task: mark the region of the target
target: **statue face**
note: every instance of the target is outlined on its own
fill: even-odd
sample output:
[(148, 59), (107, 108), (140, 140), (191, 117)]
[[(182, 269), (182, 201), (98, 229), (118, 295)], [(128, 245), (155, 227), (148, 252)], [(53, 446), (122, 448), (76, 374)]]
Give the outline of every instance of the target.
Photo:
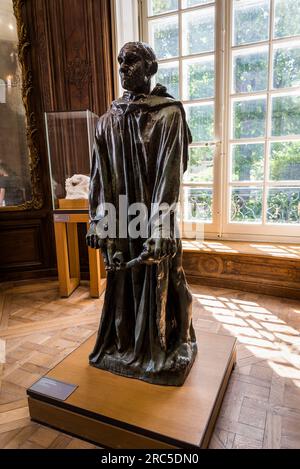
[(125, 90), (132, 92), (143, 92), (145, 85), (149, 82), (150, 78), (147, 74), (148, 65), (144, 58), (140, 52), (136, 47), (125, 47), (121, 51), (118, 57), (118, 61), (120, 65), (119, 73), (120, 75), (122, 86)]

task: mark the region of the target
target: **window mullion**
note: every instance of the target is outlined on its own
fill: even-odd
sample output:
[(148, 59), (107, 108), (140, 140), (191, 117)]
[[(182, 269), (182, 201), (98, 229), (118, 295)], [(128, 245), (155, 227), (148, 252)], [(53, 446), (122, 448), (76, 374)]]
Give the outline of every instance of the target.
[[(181, 100), (183, 96), (183, 89), (182, 68), (183, 68), (182, 63), (182, 52), (183, 48), (182, 39), (182, 15), (181, 11), (182, 7), (182, 0), (178, 0), (178, 9), (179, 7), (178, 16), (178, 29), (179, 51), (178, 65), (179, 81), (179, 99)], [(182, 182), (180, 192), (180, 216), (181, 230), (183, 234), (184, 227), (184, 220), (185, 192), (184, 185)], [(183, 174), (182, 176), (182, 180), (183, 182)]]
[[(184, 12), (191, 13), (194, 11), (198, 11), (202, 9), (204, 10), (210, 7), (213, 7), (215, 3), (215, 0), (213, 0), (209, 3), (201, 4), (190, 7), (184, 8), (182, 8), (182, 0), (178, 0), (178, 9), (174, 10), (166, 11), (167, 12), (152, 15), (146, 14), (146, 18), (147, 20), (164, 18), (170, 15), (175, 14), (178, 12)], [(148, 1), (150, 0), (146, 0), (146, 2)]]
[(272, 132), (272, 96), (271, 91), (273, 87), (273, 45), (274, 17), (274, 0), (270, 0), (270, 14), (269, 37), (269, 48), (268, 81), (267, 104), (267, 112), (266, 119), (267, 117), (266, 134), (265, 150), (264, 173), (264, 179), (263, 202), (263, 225), (266, 225), (267, 221), (268, 194), (269, 184), (268, 185), (269, 176), (269, 166), (270, 144), (270, 140)]
[(215, 78), (215, 114), (214, 118), (215, 122), (215, 139), (220, 142), (220, 145), (216, 145), (215, 149), (214, 162), (213, 195), (213, 222), (217, 228), (218, 236), (221, 237), (222, 233), (222, 225), (223, 199), (222, 195), (223, 181), (223, 165), (222, 156), (224, 153), (224, 130), (223, 126), (224, 98), (223, 94), (224, 78), (224, 39), (223, 35), (224, 27), (224, 2), (221, 0), (216, 0), (215, 7)]
[(224, 113), (224, 121), (223, 125), (224, 139), (223, 145), (225, 150), (223, 156), (223, 181), (225, 182), (223, 185), (223, 205), (222, 209), (223, 213), (222, 220), (222, 236), (224, 231), (224, 227), (230, 223), (231, 191), (231, 187), (230, 183), (231, 177), (230, 170), (231, 166), (230, 141), (232, 130), (232, 101), (231, 97), (232, 79), (232, 27), (231, 27), (233, 19), (233, 0), (227, 0), (225, 13), (226, 21), (225, 29), (227, 33), (225, 37), (225, 67), (227, 70), (227, 74), (225, 74), (223, 96), (225, 106)]
[[(300, 92), (300, 87), (298, 86), (294, 86), (296, 87), (292, 87), (281, 89), (271, 89), (272, 95), (284, 96), (289, 94), (294, 95), (298, 95)], [(266, 92), (258, 91), (255, 92), (247, 93), (246, 92), (242, 93), (232, 93), (230, 97), (236, 100), (241, 100), (247, 98), (251, 99), (256, 97), (258, 97), (256, 98), (263, 97), (262, 95)], [(274, 46), (272, 43), (272, 53), (274, 50)], [(272, 61), (273, 63), (273, 59), (272, 57)], [(271, 85), (272, 87), (272, 82)]]
[(179, 9), (178, 16), (178, 23), (179, 43), (179, 97), (181, 101), (183, 97), (183, 86), (182, 71), (183, 67), (182, 62), (183, 42), (182, 20), (182, 0), (178, 0), (178, 5)]
[(268, 181), (267, 184), (268, 187), (284, 187), (288, 188), (295, 187), (300, 187), (300, 181), (298, 180), (291, 180), (293, 181), (287, 180), (271, 180), (273, 181)]
[(231, 181), (230, 185), (232, 186), (230, 187), (258, 187), (263, 188), (264, 186), (264, 182), (262, 181), (255, 181), (251, 180), (253, 181)]
[[(257, 47), (269, 46), (268, 45), (270, 41), (268, 40), (263, 40), (265, 41), (260, 41), (256, 43), (243, 44), (239, 45), (232, 46), (232, 51), (237, 53), (240, 49), (241, 50), (249, 49)], [(272, 41), (274, 45), (283, 46), (287, 43), (292, 42), (296, 42), (300, 40), (300, 35), (296, 35), (291, 37), (275, 38), (272, 37)], [(274, 22), (273, 24), (273, 31), (274, 29)], [(274, 19), (274, 14), (273, 17)]]

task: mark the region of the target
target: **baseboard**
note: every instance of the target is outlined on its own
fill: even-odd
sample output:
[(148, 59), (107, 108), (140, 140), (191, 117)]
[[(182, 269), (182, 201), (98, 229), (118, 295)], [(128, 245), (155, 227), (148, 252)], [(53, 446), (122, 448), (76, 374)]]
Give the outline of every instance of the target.
[(231, 251), (224, 249), (222, 252), (214, 249), (208, 252), (203, 249), (194, 250), (190, 249), (185, 251), (183, 257), (183, 265), (188, 279), (190, 283), (233, 289), (288, 298), (300, 299), (300, 255), (291, 256), (287, 254), (285, 258), (283, 254), (277, 256), (269, 252), (262, 253), (260, 252), (254, 253), (252, 245), (248, 252), (245, 246), (241, 249), (234, 252), (231, 241)]

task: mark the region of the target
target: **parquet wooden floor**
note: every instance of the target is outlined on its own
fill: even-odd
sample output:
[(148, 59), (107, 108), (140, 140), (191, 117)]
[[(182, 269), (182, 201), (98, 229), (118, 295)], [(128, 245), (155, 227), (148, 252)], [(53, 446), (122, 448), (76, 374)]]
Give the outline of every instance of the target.
[[(211, 442), (211, 448), (300, 448), (300, 302), (231, 290), (207, 287), (193, 286), (192, 290), (194, 295), (194, 324), (196, 328), (222, 334), (232, 334), (239, 338), (237, 364), (230, 381)], [(94, 448), (94, 446), (51, 429), (30, 422), (25, 389), (97, 330), (102, 300), (90, 300), (88, 285), (80, 286), (69, 299), (59, 299), (57, 282), (50, 280), (44, 281), (3, 284), (0, 288), (0, 448)], [(1, 363), (1, 355), (5, 352), (5, 363)]]

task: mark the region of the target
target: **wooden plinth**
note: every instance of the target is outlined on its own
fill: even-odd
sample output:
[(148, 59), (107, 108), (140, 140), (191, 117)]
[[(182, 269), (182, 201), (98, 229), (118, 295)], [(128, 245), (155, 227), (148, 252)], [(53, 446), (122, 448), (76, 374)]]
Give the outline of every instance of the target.
[(236, 341), (234, 337), (198, 332), (198, 354), (194, 365), (183, 387), (168, 387), (152, 385), (144, 382), (119, 376), (88, 366), (88, 356), (93, 347), (96, 337), (92, 337), (71, 354), (45, 376), (77, 385), (79, 386), (64, 403), (28, 390), (30, 415), (33, 420), (108, 448), (136, 449), (207, 448), (214, 425), (235, 360)]
[(84, 199), (59, 199), (58, 202), (58, 208), (60, 209), (75, 210), (88, 209), (89, 205), (88, 200)]

